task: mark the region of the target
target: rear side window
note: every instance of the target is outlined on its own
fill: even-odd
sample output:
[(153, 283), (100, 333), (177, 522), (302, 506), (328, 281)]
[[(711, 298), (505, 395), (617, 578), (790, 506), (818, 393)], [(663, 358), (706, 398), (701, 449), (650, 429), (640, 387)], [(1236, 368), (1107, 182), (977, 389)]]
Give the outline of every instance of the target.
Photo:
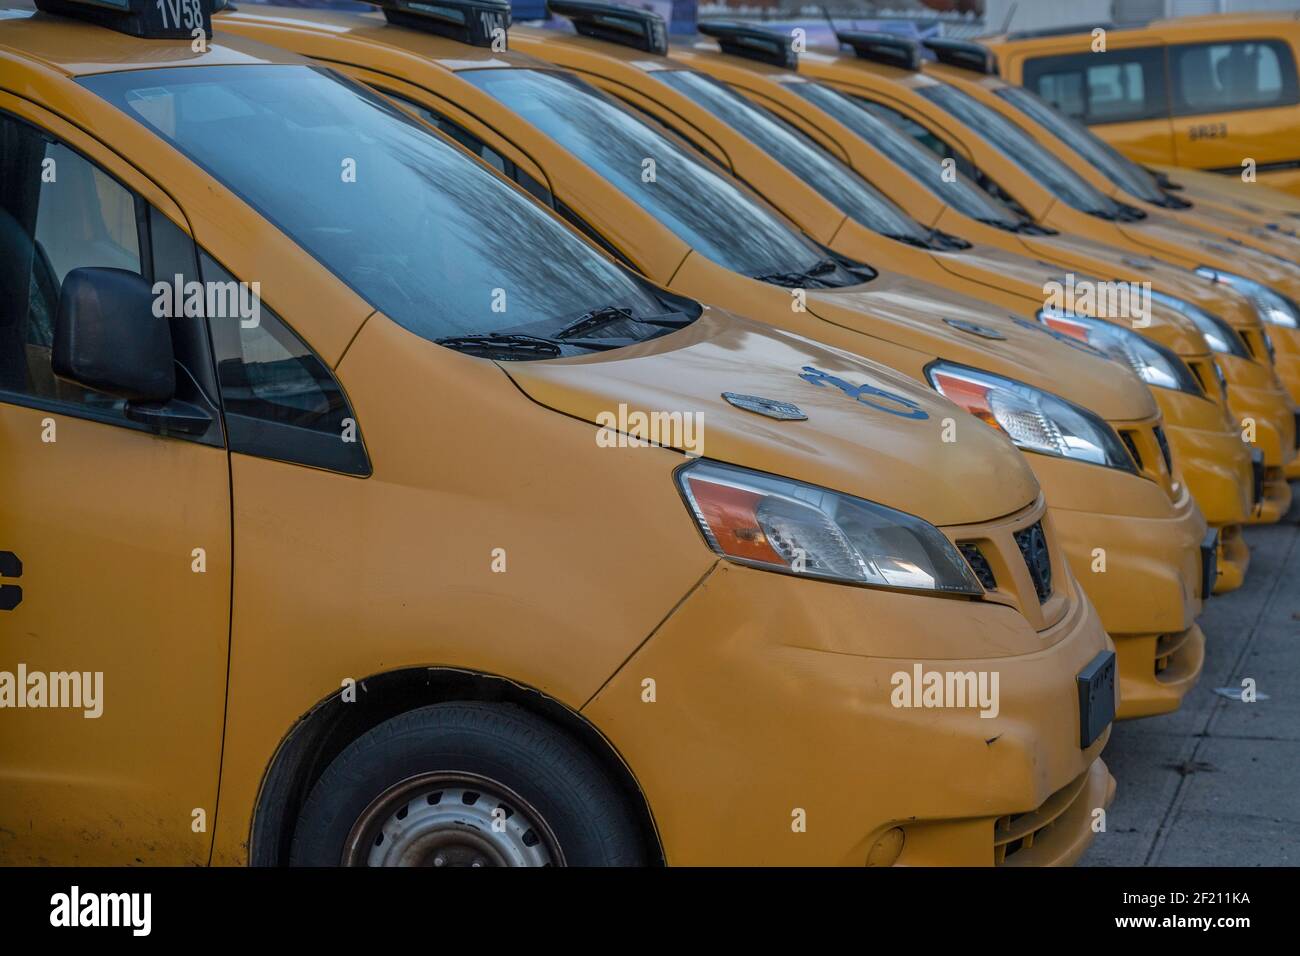
[(1295, 61), (1289, 47), (1281, 41), (1262, 40), (1176, 45), (1169, 48), (1173, 95), (1173, 111), (1175, 115), (1192, 115), (1289, 105), (1297, 103), (1297, 81)]
[(1165, 78), (1164, 52), (1159, 46), (1113, 50), (1103, 53), (1088, 53), (1032, 58), (1025, 63), (1023, 84), (1066, 114), (1090, 124), (1125, 122), (1166, 117), (1169, 109)]

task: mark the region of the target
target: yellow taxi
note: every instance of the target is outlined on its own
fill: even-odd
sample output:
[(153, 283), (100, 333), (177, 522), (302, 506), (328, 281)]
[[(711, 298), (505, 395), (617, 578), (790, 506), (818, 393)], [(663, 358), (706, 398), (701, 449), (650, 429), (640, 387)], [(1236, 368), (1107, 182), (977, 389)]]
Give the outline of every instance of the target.
[[(1038, 236), (964, 180), (944, 180), (929, 153), (833, 89), (792, 72), (796, 57), (788, 37), (748, 25), (703, 24), (724, 48), (671, 50), (671, 68), (640, 56), (635, 49), (519, 30), (514, 46), (569, 68), (701, 144), (721, 143), (741, 180), (759, 187), (808, 231), (816, 227), (817, 195), (800, 194), (800, 184), (749, 159), (758, 144), (802, 175), (804, 187), (824, 184), (825, 194), (849, 189), (857, 173), (882, 204), (896, 197), (918, 220), (895, 208), (895, 218), (910, 221), (921, 249), (905, 247), (878, 234), (852, 235), (847, 221), (831, 241), (845, 252), (858, 252), (913, 276), (921, 273), (1024, 315), (1036, 315), (1064, 333), (1084, 339), (1133, 368), (1148, 382), (1163, 411), (1170, 443), (1186, 480), (1209, 522), (1222, 530), (1220, 591), (1240, 585), (1249, 555), (1239, 528), (1243, 521), (1277, 521), (1289, 505), (1290, 489), (1279, 469), (1265, 481), (1263, 455), (1242, 443), (1238, 425), (1227, 414), (1227, 396), (1207, 346), (1212, 341), (1245, 354), (1240, 337), (1192, 303), (1154, 291), (1143, 309), (1135, 297), (1128, 309), (1091, 309), (1120, 324), (1140, 326), (1121, 331), (1078, 315), (1062, 316), (1046, 308), (1049, 288), (1073, 288), (1068, 276), (1044, 263), (1021, 238), (1060, 243), (1060, 236)], [(922, 183), (930, 178), (970, 215), (950, 215)], [(798, 138), (795, 129), (852, 165), (852, 171)], [(1166, 268), (1172, 288), (1206, 283)], [(1143, 336), (1176, 353), (1151, 361)], [(1211, 334), (1202, 335), (1186, 316), (1194, 316)], [(971, 231), (991, 243), (960, 240)], [(892, 193), (888, 199), (874, 190), (875, 182)], [(745, 93), (750, 105), (726, 87)]]
[[(1281, 488), (1287, 476), (1298, 476), (1296, 407), (1290, 393), (1300, 390), (1300, 363), (1284, 362), (1273, 368), (1274, 345), (1269, 330), (1287, 324), (1292, 309), (1289, 298), (1274, 286), (1290, 287), (1293, 267), (1252, 250), (1228, 246), (1206, 234), (1161, 217), (1132, 214), (1070, 170), (1018, 126), (959, 89), (921, 72), (913, 44), (879, 34), (842, 31), (839, 36), (853, 53), (807, 52), (799, 57), (799, 72), (839, 90), (858, 104), (897, 125), (934, 152), (942, 169), (947, 159), (1037, 227), (1062, 232), (1091, 249), (1109, 249), (1131, 262), (1131, 276), (1157, 272), (1161, 261), (1189, 275), (1194, 271), (1224, 289), (1231, 289), (1247, 299), (1236, 308), (1211, 311), (1237, 334), (1221, 337), (1226, 348), (1214, 355), (1228, 385), (1228, 404), (1246, 439), (1262, 452), (1267, 481), (1274, 482), (1284, 501), (1290, 498)], [(1078, 261), (1063, 247), (1037, 242), (1035, 248), (1045, 260), (1073, 269)], [(1185, 302), (1181, 288), (1172, 304), (1191, 316)]]
[(1104, 139), (1140, 163), (1205, 169), (1238, 177), (1248, 161), (1259, 182), (1300, 196), (1300, 145), (1294, 132), (1300, 120), (1300, 13), (1260, 12), (1159, 19), (1132, 28), (1099, 23), (1067, 29), (1006, 34), (987, 39), (1008, 82), (1031, 89), (1069, 115), (1091, 126)]
[[(0, 862), (60, 864), (308, 864), (444, 866), (673, 863), (1041, 865), (1075, 860), (1114, 784), (1101, 758), (1118, 683), (1108, 638), (1072, 573), (1032, 470), (1011, 443), (937, 394), (882, 366), (672, 293), (608, 256), (531, 198), (368, 89), (296, 56), (211, 28), (208, 3), (95, 5), (39, 0), (44, 10), (0, 17), (0, 130), (8, 172), (0, 183), (0, 533), (4, 659), (0, 671)], [(485, 56), (509, 8), (480, 2), (452, 30)]]
[(1292, 263), (1300, 261), (1300, 236), (1286, 219), (1265, 213), (1260, 207), (1245, 208), (1222, 198), (1212, 201), (1191, 200), (1161, 186), (1158, 177), (1113, 148), (1084, 125), (1068, 117), (1028, 89), (1005, 82), (997, 75), (995, 58), (981, 44), (949, 40), (929, 40), (925, 45), (939, 59), (925, 64), (925, 72), (959, 88), (1015, 122), (1086, 181), (1120, 203), (1151, 215), (1166, 216), (1211, 234), (1232, 245), (1243, 245)]
[[(1210, 202), (1186, 198), (1162, 187), (1158, 179), (1093, 135), (1088, 128), (1068, 119), (1027, 89), (1012, 86), (987, 71), (993, 69), (990, 55), (981, 71), (973, 55), (953, 56), (954, 46), (960, 54), (983, 51), (978, 45), (948, 43), (934, 42), (942, 62), (937, 66), (927, 65), (926, 71), (996, 110), (1021, 127), (1080, 176), (1124, 206), (1146, 214), (1181, 221), (1235, 247), (1248, 247), (1291, 264), (1300, 262), (1300, 237), (1283, 217), (1261, 215), (1258, 206), (1253, 211), (1221, 199)], [(1271, 319), (1269, 330), (1283, 378), (1293, 383), (1293, 399), (1300, 390), (1300, 305), (1284, 296), (1273, 295), (1270, 303), (1264, 290), (1257, 291), (1260, 315)]]
[[(784, 329), (882, 362), (932, 386), (1023, 447), (1041, 483), (1066, 553), (1119, 649), (1122, 717), (1172, 711), (1194, 683), (1202, 666), (1204, 638), (1194, 621), (1201, 601), (1213, 586), (1216, 545), (1170, 454), (1158, 408), (1139, 379), (1126, 368), (1076, 340), (933, 286), (875, 270), (822, 244), (846, 216), (841, 213), (808, 238), (689, 145), (572, 75), (522, 52), (524, 31), (511, 30), (509, 51), (471, 44), (444, 34), (436, 18), (405, 17), (398, 21), (336, 12), (247, 9), (217, 17), (222, 29), (317, 58), (374, 87), (447, 133), (653, 280)], [(662, 53), (662, 20), (637, 12), (637, 42), (653, 48), (612, 47), (656, 59), (664, 73), (675, 67)], [(554, 6), (585, 26), (591, 16), (607, 22), (609, 5), (563, 0)], [(740, 175), (781, 182), (781, 165), (756, 153)], [(705, 126), (725, 150), (741, 144), (719, 126)], [(558, 42), (605, 45), (596, 39), (544, 39), (532, 32), (540, 48)]]

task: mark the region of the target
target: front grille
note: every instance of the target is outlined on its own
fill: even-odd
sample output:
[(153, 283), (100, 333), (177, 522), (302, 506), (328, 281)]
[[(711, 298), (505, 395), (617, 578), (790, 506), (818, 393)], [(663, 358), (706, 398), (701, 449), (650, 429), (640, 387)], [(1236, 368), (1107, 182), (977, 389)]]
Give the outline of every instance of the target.
[(1022, 851), (1031, 850), (1037, 840), (1043, 837), (1071, 807), (1084, 791), (1089, 775), (1087, 771), (1053, 794), (1037, 809), (1026, 813), (1001, 817), (994, 824), (994, 865), (1015, 865), (1014, 856)]
[(987, 559), (977, 545), (971, 542), (962, 542), (958, 544), (960, 551), (970, 565), (981, 585), (987, 590), (994, 590), (997, 586), (996, 578)]
[(1040, 603), (1045, 602), (1052, 594), (1052, 567), (1046, 537), (1040, 521), (1014, 533), (1014, 537), (1024, 559)]
[(1160, 635), (1157, 639), (1154, 661), (1154, 673), (1157, 677), (1168, 668), (1174, 655), (1179, 652), (1188, 641), (1191, 634), (1190, 629), (1179, 633)]
[(1252, 470), (1252, 484), (1253, 504), (1257, 506), (1262, 502), (1264, 498), (1266, 479), (1266, 468), (1262, 450), (1254, 448), (1251, 452)]
[(1163, 427), (1159, 426), (1155, 426), (1153, 430), (1163, 459), (1167, 470), (1169, 474), (1173, 475), (1172, 454)]
[(1139, 472), (1143, 469), (1143, 461), (1135, 440), (1131, 432), (1125, 431), (1119, 431), (1120, 437), (1127, 448)]

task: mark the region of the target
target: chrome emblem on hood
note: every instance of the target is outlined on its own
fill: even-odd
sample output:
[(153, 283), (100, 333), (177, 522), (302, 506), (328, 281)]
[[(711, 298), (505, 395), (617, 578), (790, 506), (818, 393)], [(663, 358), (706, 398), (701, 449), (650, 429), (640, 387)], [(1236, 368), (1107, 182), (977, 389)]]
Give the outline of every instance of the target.
[(778, 420), (787, 421), (798, 421), (807, 420), (807, 415), (796, 405), (762, 397), (725, 392), (721, 395), (728, 403), (738, 408)]
[(965, 320), (947, 318), (942, 320), (948, 325), (956, 329), (984, 338), (992, 340), (1005, 340), (1006, 336), (996, 329)]

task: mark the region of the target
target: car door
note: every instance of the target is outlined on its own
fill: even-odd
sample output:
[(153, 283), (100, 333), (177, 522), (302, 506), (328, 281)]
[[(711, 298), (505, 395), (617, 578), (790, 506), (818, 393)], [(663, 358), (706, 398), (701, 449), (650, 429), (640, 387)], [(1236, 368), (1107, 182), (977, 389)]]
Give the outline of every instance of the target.
[(1164, 48), (1158, 45), (1112, 46), (1106, 51), (1033, 56), (1024, 62), (1022, 84), (1070, 116), (1093, 127), (1093, 131), (1137, 162), (1165, 165), (1176, 163), (1169, 109)]
[(1227, 39), (1218, 41), (1171, 45), (1169, 53), (1175, 156), (1175, 164), (1197, 168), (1239, 172), (1245, 159), (1254, 160), (1257, 175), (1300, 168), (1300, 140), (1295, 132), (1300, 121), (1300, 89), (1295, 58), (1290, 45), (1279, 39)]
[(28, 102), (0, 93), (0, 143), (7, 173), (0, 182), (0, 573), (8, 594), (0, 611), (0, 864), (206, 864), (215, 820), (226, 688), (231, 584), (231, 511), (229, 466), (201, 320), (143, 315), (141, 321), (171, 321), (177, 365), (177, 395), (202, 412), (194, 433), (164, 435), (130, 416), (124, 402), (57, 377), (50, 367), (60, 288), (71, 269), (93, 266), (128, 270), (172, 289), (197, 277), (197, 260), (179, 209), (134, 169), (93, 139)]

